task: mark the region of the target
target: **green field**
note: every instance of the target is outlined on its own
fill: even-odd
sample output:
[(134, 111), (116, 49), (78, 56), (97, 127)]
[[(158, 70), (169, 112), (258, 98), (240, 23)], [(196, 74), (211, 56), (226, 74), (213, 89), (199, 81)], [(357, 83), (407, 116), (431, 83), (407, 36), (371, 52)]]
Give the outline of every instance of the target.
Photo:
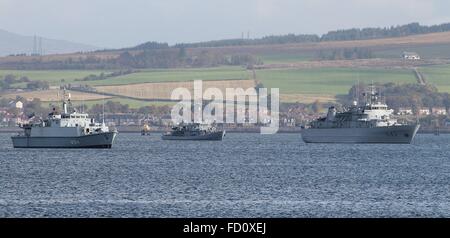
[(373, 80), (374, 83), (385, 83), (389, 82), (402, 83), (415, 83), (416, 80), (411, 70), (395, 69), (396, 70), (380, 69), (362, 69), (340, 68), (322, 68), (320, 69), (294, 69), (272, 70), (262, 70), (257, 72), (257, 79), (262, 82), (266, 88), (280, 88), (280, 94), (304, 94), (331, 95), (347, 94), (352, 85), (356, 84), (358, 80), (362, 83), (370, 84)]
[[(46, 70), (42, 71), (30, 71), (8, 70), (0, 70), (0, 78), (8, 74), (12, 74), (18, 76), (26, 76), (31, 80), (39, 80), (48, 81), (52, 87), (70, 83), (75, 84), (84, 84), (93, 86), (108, 85), (115, 85), (141, 83), (159, 82), (180, 81), (205, 80), (243, 79), (248, 79), (249, 75), (247, 71), (242, 67), (216, 67), (218, 68), (174, 69), (166, 69), (144, 70), (140, 72), (130, 74), (101, 80), (85, 81), (75, 81), (75, 79), (81, 79), (91, 74), (98, 75), (102, 73), (111, 73), (108, 71), (100, 71), (80, 70), (68, 71), (60, 70), (50, 71)], [(25, 82), (13, 85), (15, 87), (25, 87)], [(64, 78), (64, 82), (60, 81)]]
[[(381, 58), (398, 59), (402, 57), (403, 52), (417, 52), (423, 59), (442, 58), (449, 58), (450, 54), (450, 44), (446, 43), (441, 44), (423, 45), (400, 45), (388, 47), (368, 47), (372, 52), (374, 58)], [(263, 64), (290, 63), (304, 61), (319, 60), (320, 50), (303, 50), (295, 49), (289, 52), (283, 51), (274, 52), (254, 53), (265, 63)], [(327, 55), (331, 54), (334, 48), (327, 49), (321, 50)]]
[[(157, 102), (136, 100), (125, 98), (120, 98), (117, 97), (113, 98), (108, 98), (103, 101), (104, 100), (93, 100), (77, 101), (73, 101), (73, 105), (77, 108), (81, 107), (81, 105), (87, 106), (89, 108), (96, 104), (100, 105), (105, 102), (105, 103), (108, 101), (119, 102), (122, 104), (128, 104), (130, 108), (136, 109), (140, 107), (147, 106), (172, 106), (176, 103), (172, 102)], [(53, 104), (58, 105), (61, 103), (59, 102), (46, 102), (46, 104)]]
[(20, 77), (25, 76), (32, 80), (40, 80), (49, 82), (50, 85), (55, 86), (61, 85), (61, 80), (64, 79), (64, 83), (73, 83), (75, 79), (81, 79), (91, 74), (95, 74), (98, 75), (103, 72), (108, 73), (108, 71), (92, 70), (34, 70), (30, 71), (26, 70), (20, 71), (22, 70), (0, 70), (0, 78), (3, 78), (5, 75), (10, 74), (15, 75)]
[(443, 92), (447, 92), (450, 93), (450, 65), (444, 65), (440, 66), (436, 66), (426, 67), (420, 68), (420, 72), (422, 72), (425, 76), (427, 82), (437, 87), (439, 91)]
[(140, 83), (163, 82), (177, 81), (178, 82), (182, 81), (205, 80), (213, 80), (236, 79), (248, 79), (249, 76), (247, 71), (241, 67), (220, 67), (216, 68), (182, 69), (149, 70), (147, 70), (136, 73), (125, 75), (104, 80), (88, 81), (82, 83), (95, 86), (106, 85), (112, 85), (131, 84)]
[[(359, 82), (369, 84), (372, 82), (379, 83), (385, 83), (389, 82), (400, 83), (416, 83), (416, 78), (410, 69), (370, 69), (366, 68), (362, 69), (348, 68), (318, 68), (316, 69), (269, 69), (256, 71), (256, 78), (267, 88), (280, 88), (280, 94), (286, 95), (329, 96), (347, 94), (351, 86)], [(217, 67), (219, 68), (145, 70), (140, 72), (108, 79), (104, 80), (75, 82), (80, 83), (89, 84), (93, 86), (100, 85), (115, 85), (136, 83), (157, 82), (182, 81), (189, 81), (197, 79), (210, 80), (239, 79), (247, 79), (252, 77), (252, 72), (242, 67)], [(24, 71), (0, 70), (0, 76), (7, 74), (13, 74), (22, 76), (26, 76), (33, 80), (47, 80), (53, 85), (60, 85), (60, 79), (64, 78), (68, 84), (76, 78), (82, 78), (90, 74), (99, 74), (106, 71)], [(442, 65), (444, 66), (421, 67), (420, 70), (425, 76), (428, 82), (438, 87), (439, 91), (444, 92), (450, 92), (450, 65)], [(125, 104), (130, 104), (130, 107), (135, 108), (146, 105), (166, 105), (171, 103), (159, 102), (148, 102), (136, 100), (117, 98), (112, 99)], [(86, 104), (91, 105), (97, 103), (101, 103), (101, 99), (96, 101), (85, 101)]]

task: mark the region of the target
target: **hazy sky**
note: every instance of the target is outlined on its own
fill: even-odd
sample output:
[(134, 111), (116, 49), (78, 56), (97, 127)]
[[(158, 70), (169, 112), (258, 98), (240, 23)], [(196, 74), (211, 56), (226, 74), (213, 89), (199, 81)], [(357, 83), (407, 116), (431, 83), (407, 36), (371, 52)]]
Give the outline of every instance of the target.
[(104, 47), (117, 47), (132, 46), (147, 41), (157, 41), (170, 43), (204, 41), (208, 40), (240, 37), (242, 32), (250, 32), (250, 37), (259, 37), (272, 34), (303, 33), (314, 33), (321, 34), (331, 30), (356, 27), (377, 26), (386, 26), (417, 22), (424, 24), (436, 24), (450, 21), (450, 1), (446, 0), (125, 0), (0, 0), (0, 29), (26, 35), (36, 34), (49, 38), (62, 39)]

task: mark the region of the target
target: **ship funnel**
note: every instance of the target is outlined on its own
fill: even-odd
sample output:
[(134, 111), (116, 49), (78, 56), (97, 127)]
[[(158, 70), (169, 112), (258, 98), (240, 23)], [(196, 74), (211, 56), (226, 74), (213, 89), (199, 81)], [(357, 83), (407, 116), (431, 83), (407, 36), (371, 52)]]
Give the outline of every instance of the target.
[(329, 107), (327, 115), (327, 121), (333, 121), (336, 115), (336, 110), (334, 106), (330, 106), (332, 107)]

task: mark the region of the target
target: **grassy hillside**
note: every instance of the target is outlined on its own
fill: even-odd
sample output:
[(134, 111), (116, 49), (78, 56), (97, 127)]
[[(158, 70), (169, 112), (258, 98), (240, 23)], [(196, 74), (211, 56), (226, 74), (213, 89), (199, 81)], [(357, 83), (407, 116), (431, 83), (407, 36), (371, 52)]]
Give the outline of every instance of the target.
[(450, 58), (450, 44), (435, 44), (431, 45), (409, 45), (393, 47), (391, 48), (387, 47), (373, 50), (375, 57), (384, 58), (399, 58), (404, 51), (411, 52), (417, 52), (423, 59), (438, 58)]
[[(186, 55), (200, 56), (206, 52), (213, 55), (228, 56), (236, 54), (249, 54), (262, 60), (265, 65), (256, 71), (256, 80), (268, 88), (280, 88), (281, 102), (311, 102), (318, 100), (323, 102), (335, 100), (337, 95), (347, 94), (351, 86), (359, 81), (368, 84), (372, 82), (416, 83), (416, 79), (412, 71), (412, 67), (418, 67), (425, 77), (428, 83), (435, 85), (442, 92), (450, 92), (450, 32), (428, 34), (391, 38), (364, 40), (320, 42), (262, 45), (255, 45), (200, 48), (186, 48)], [(58, 86), (62, 84), (85, 84), (95, 87), (100, 91), (115, 93), (111, 100), (127, 104), (134, 108), (147, 105), (173, 105), (166, 102), (149, 102), (118, 97), (117, 95), (128, 97), (151, 99), (166, 99), (174, 87), (190, 85), (192, 80), (205, 80), (222, 85), (216, 87), (254, 87), (253, 79), (253, 73), (244, 66), (225, 67), (205, 68), (143, 69), (135, 73), (100, 80), (86, 81), (74, 81), (90, 75), (108, 74), (120, 70), (0, 70), (0, 78), (8, 74), (19, 76), (26, 76), (30, 79), (47, 81), (52, 86)], [(123, 51), (103, 51), (84, 54), (47, 55), (42, 57), (19, 56), (7, 57), (0, 57), (0, 66), (8, 67), (9, 63), (16, 63), (20, 66), (25, 62), (32, 64), (38, 62), (64, 62), (86, 58), (107, 60), (116, 58)], [(319, 60), (319, 53), (353, 47), (368, 48), (376, 59), (350, 60)], [(0, 93), (0, 97), (14, 98), (17, 94), (28, 98), (37, 97), (44, 101), (55, 100), (56, 90), (30, 92)], [(83, 101), (87, 106), (103, 102), (98, 94), (82, 94), (73, 92), (73, 101)], [(399, 58), (404, 51), (418, 52), (424, 60), (420, 61), (404, 61)], [(25, 89), (26, 83), (18, 83), (11, 86)], [(140, 51), (129, 52), (136, 53)]]
[(76, 105), (84, 104), (86, 106), (90, 107), (93, 105), (97, 104), (101, 105), (103, 102), (110, 101), (119, 102), (122, 104), (128, 104), (130, 108), (137, 108), (145, 106), (172, 106), (176, 103), (168, 102), (156, 102), (158, 101), (153, 102), (143, 101), (130, 99), (113, 97), (115, 98), (109, 98), (104, 100), (94, 100), (78, 101), (74, 103), (76, 107)]
[(248, 74), (244, 68), (240, 67), (219, 67), (217, 68), (208, 68), (186, 69), (176, 69), (154, 70), (145, 70), (141, 72), (131, 74), (107, 79), (106, 80), (88, 81), (78, 82), (81, 83), (95, 86), (106, 85), (111, 85), (132, 84), (143, 83), (166, 82), (175, 82), (199, 80), (213, 80), (236, 79), (248, 79)]
[(263, 59), (264, 63), (301, 61), (315, 59), (320, 51), (324, 51), (336, 49), (360, 47), (371, 49), (376, 57), (387, 58), (400, 58), (403, 51), (417, 51), (422, 54), (427, 58), (449, 58), (450, 52), (450, 32), (443, 32), (441, 33), (436, 33), (401, 37), (378, 39), (365, 40), (343, 41), (322, 42), (314, 43), (304, 43), (269, 45), (241, 46), (206, 48), (200, 48), (192, 49), (193, 53), (198, 53), (204, 50), (226, 54), (247, 53), (256, 55)]
[(431, 84), (436, 86), (441, 92), (446, 92), (450, 93), (450, 65), (443, 65), (441, 66), (436, 66), (426, 67), (420, 68), (420, 70), (425, 76), (427, 82)]
[(406, 69), (362, 69), (340, 68), (322, 68), (320, 69), (292, 69), (262, 70), (257, 72), (257, 79), (262, 82), (264, 86), (269, 88), (276, 87), (280, 88), (280, 94), (297, 94), (320, 95), (333, 95), (346, 94), (351, 86), (359, 81), (362, 83), (380, 82), (381, 83), (391, 82), (402, 83), (413, 83), (417, 81), (411, 71)]
[[(450, 32), (440, 32), (436, 33), (388, 38), (364, 40), (330, 41), (307, 43), (299, 43), (260, 45), (228, 46), (224, 47), (189, 48), (185, 51), (190, 55), (199, 56), (206, 52), (213, 54), (223, 55), (244, 54), (250, 54), (258, 56), (268, 63), (277, 62), (288, 62), (306, 60), (312, 59), (316, 57), (318, 52), (322, 50), (328, 50), (359, 47), (372, 49), (376, 57), (400, 57), (402, 51), (419, 51), (426, 57), (448, 58), (450, 54)], [(0, 57), (0, 67), (5, 68), (9, 68), (13, 65), (20, 66), (26, 64), (34, 64), (38, 62), (46, 63), (51, 62), (61, 62), (66, 63), (71, 60), (74, 61), (87, 58), (100, 60), (117, 58), (124, 51), (118, 50), (113, 50), (109, 51), (101, 51), (82, 54), (47, 55), (40, 57), (22, 56)], [(143, 51), (139, 50), (130, 50), (130, 54), (136, 54)], [(173, 50), (172, 48), (167, 50)]]
[[(145, 70), (135, 73), (101, 80), (87, 81), (75, 81), (75, 79), (81, 79), (91, 74), (98, 75), (102, 73), (111, 73), (108, 71), (75, 70), (55, 70), (31, 71), (9, 70), (0, 70), (0, 78), (3, 78), (5, 75), (10, 74), (18, 76), (26, 76), (31, 80), (41, 80), (48, 81), (52, 87), (70, 83), (75, 84), (85, 84), (94, 86), (107, 85), (114, 85), (157, 82), (174, 82), (200, 80), (212, 80), (235, 79), (248, 79), (248, 74), (243, 67), (219, 67), (217, 68), (178, 69)], [(24, 82), (18, 86), (25, 87)], [(61, 79), (65, 79), (63, 83), (61, 83)]]
[[(121, 85), (95, 86), (96, 92), (101, 92), (118, 96), (128, 97), (142, 99), (149, 99), (170, 100), (173, 90), (177, 88), (183, 88), (188, 89), (193, 95), (193, 81), (188, 82), (171, 82), (149, 83)], [(208, 88), (218, 88), (221, 92), (225, 92), (227, 88), (235, 88), (239, 87), (246, 88), (253, 88), (256, 86), (254, 80), (215, 80), (211, 81), (204, 81), (202, 85), (205, 91)]]
[[(358, 81), (366, 83), (376, 82), (415, 83), (416, 79), (410, 69), (357, 68), (315, 68), (311, 69), (268, 69), (256, 71), (256, 78), (267, 88), (280, 88), (281, 101), (289, 101), (310, 102), (315, 100), (326, 101), (332, 101), (336, 95), (346, 94), (351, 86)], [(199, 79), (209, 80), (238, 79), (247, 79), (252, 78), (252, 72), (240, 67), (223, 67), (219, 68), (162, 70), (150, 70), (104, 80), (75, 82), (95, 86), (102, 86), (143, 83), (168, 82), (184, 82)], [(66, 83), (71, 82), (76, 78), (80, 78), (90, 74), (98, 74), (102, 71), (8, 71), (2, 70), (0, 76), (9, 73), (20, 75), (25, 75), (32, 79), (47, 80), (53, 85), (60, 85), (60, 78), (66, 79)], [(421, 67), (420, 71), (424, 73), (429, 83), (436, 85), (440, 91), (450, 92), (450, 65)], [(136, 107), (148, 103), (140, 101), (116, 98), (115, 100), (131, 104)], [(49, 101), (49, 97), (39, 92), (35, 94), (45, 101)], [(245, 81), (234, 81), (233, 87), (242, 87)], [(157, 90), (154, 85), (150, 84), (149, 88), (144, 90)], [(137, 88), (136, 95), (141, 95), (143, 88)], [(83, 100), (95, 99), (85, 94)], [(34, 93), (21, 93), (27, 97)], [(132, 91), (126, 94), (135, 95)]]
[(49, 82), (53, 86), (57, 86), (61, 85), (61, 79), (64, 79), (64, 83), (73, 83), (75, 79), (81, 79), (91, 74), (99, 74), (103, 72), (107, 73), (108, 72), (97, 70), (41, 70), (26, 71), (22, 70), (0, 70), (0, 78), (3, 78), (5, 75), (10, 74), (18, 76), (25, 76), (32, 80), (41, 80)]

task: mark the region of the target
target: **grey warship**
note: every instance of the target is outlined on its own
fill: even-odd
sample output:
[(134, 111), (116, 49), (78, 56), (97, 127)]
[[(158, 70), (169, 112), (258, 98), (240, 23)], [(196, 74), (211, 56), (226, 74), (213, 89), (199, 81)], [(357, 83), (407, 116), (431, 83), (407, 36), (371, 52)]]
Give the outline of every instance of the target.
[(305, 128), (301, 133), (303, 141), (307, 143), (387, 143), (410, 144), (414, 138), (420, 126), (418, 123), (406, 124), (401, 123), (396, 119), (392, 119), (393, 109), (388, 109), (387, 105), (379, 100), (378, 95), (372, 87), (363, 106), (358, 106), (357, 101), (348, 109), (343, 112), (337, 112), (335, 107), (329, 107), (327, 116), (316, 120), (310, 123), (309, 128)]
[(83, 113), (79, 113), (74, 110), (68, 114), (68, 105), (70, 105), (70, 95), (66, 101), (66, 92), (64, 91), (62, 107), (64, 112), (58, 113), (55, 108), (48, 114), (48, 118), (37, 123), (32, 123), (19, 125), (24, 130), (17, 135), (12, 137), (13, 148), (111, 148), (117, 134), (116, 130), (110, 131), (109, 127), (106, 126), (104, 122), (100, 123), (95, 122), (93, 118), (89, 118), (88, 114)]
[(181, 123), (180, 125), (172, 127), (171, 131), (163, 134), (162, 137), (163, 140), (198, 140), (221, 141), (225, 135), (225, 131), (217, 129), (216, 125), (209, 125), (197, 123)]

